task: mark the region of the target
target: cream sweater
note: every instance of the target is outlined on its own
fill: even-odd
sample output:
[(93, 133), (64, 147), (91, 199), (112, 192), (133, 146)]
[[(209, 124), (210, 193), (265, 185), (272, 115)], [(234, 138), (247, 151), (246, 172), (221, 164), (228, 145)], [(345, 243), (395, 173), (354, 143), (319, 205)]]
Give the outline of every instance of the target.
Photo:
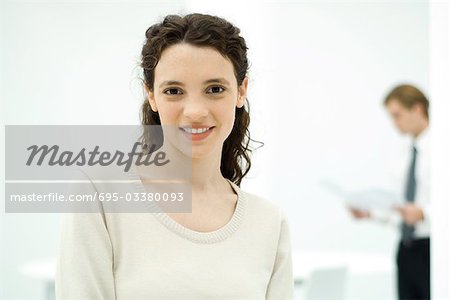
[[(65, 214), (58, 254), (55, 284), (56, 292), (56, 299), (99, 300), (181, 299), (186, 300), (219, 299), (262, 299), (281, 300), (293, 298), (293, 279), (289, 227), (284, 213), (278, 206), (265, 199), (242, 190), (234, 182), (229, 181), (238, 196), (235, 212), (229, 222), (218, 230), (210, 232), (200, 232), (191, 230), (178, 223), (164, 213), (73, 213)], [(89, 193), (106, 189), (105, 184), (91, 183)]]

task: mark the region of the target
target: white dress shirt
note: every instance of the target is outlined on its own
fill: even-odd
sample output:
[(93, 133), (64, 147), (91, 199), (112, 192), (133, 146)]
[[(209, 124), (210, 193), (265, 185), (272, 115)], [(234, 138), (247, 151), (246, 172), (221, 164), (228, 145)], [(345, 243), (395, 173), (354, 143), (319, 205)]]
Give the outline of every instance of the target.
[[(416, 138), (412, 138), (401, 150), (392, 167), (389, 171), (390, 173), (388, 184), (389, 188), (402, 195), (404, 203), (406, 204), (405, 191), (408, 172), (412, 157), (412, 147), (415, 146), (417, 150), (415, 170), (416, 184), (416, 190), (415, 199), (412, 203), (420, 207), (423, 211), (424, 219), (415, 224), (414, 238), (425, 238), (430, 236), (430, 154), (429, 131), (429, 126)], [(400, 229), (402, 219), (398, 212), (394, 211), (385, 211), (373, 209), (370, 212), (373, 218), (376, 220), (396, 226)]]

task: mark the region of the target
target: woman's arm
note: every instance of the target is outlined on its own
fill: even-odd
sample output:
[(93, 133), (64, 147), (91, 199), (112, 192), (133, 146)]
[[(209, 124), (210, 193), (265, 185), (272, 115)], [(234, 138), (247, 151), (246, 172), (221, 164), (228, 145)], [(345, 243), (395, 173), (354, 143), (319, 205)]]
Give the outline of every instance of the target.
[[(104, 299), (111, 300), (115, 299), (113, 268), (113, 252), (111, 243), (104, 218), (104, 214), (101, 210), (89, 213), (70, 213), (65, 215), (61, 232), (61, 237), (59, 245), (55, 283), (55, 292), (57, 300), (75, 299), (98, 300)], [(95, 189), (92, 184), (83, 184), (83, 187), (77, 189), (76, 193), (86, 193), (95, 194)]]
[(291, 248), (289, 224), (283, 211), (280, 208), (281, 220), (280, 232), (279, 236), (277, 252), (271, 278), (266, 292), (266, 300), (278, 300), (293, 299), (294, 283), (293, 277)]

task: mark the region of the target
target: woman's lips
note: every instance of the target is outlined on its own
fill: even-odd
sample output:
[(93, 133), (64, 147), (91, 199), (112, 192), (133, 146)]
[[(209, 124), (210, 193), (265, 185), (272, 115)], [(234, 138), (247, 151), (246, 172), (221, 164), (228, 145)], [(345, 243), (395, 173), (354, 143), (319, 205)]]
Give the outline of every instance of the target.
[(194, 133), (188, 132), (182, 128), (180, 128), (180, 129), (185, 137), (186, 136), (189, 140), (194, 141), (201, 141), (205, 139), (212, 133), (215, 128), (214, 126), (212, 127), (211, 127), (207, 130), (204, 132), (198, 133)]

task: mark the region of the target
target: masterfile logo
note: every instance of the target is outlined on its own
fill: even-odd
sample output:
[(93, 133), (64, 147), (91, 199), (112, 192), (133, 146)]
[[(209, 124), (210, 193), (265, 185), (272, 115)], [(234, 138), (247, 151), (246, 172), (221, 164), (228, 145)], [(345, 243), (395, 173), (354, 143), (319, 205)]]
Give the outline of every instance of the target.
[(178, 129), (170, 126), (152, 125), (101, 126), (47, 125), (38, 126), (8, 125), (5, 129), (6, 163), (5, 202), (5, 212), (96, 212), (100, 211), (113, 212), (189, 212), (191, 208), (191, 165), (190, 146), (184, 138), (180, 139), (181, 135)]
[[(94, 166), (96, 165), (107, 166), (115, 163), (119, 166), (124, 166), (124, 171), (128, 172), (132, 164), (150, 166), (148, 165), (154, 164), (157, 166), (161, 166), (171, 162), (166, 157), (166, 153), (159, 151), (154, 156), (156, 145), (152, 144), (149, 148), (147, 144), (139, 142), (134, 142), (131, 152), (127, 153), (117, 150), (113, 153), (106, 151), (99, 152), (100, 146), (96, 145), (92, 151), (85, 150), (87, 148), (82, 148), (80, 152), (76, 153), (69, 151), (61, 151), (60, 147), (56, 145), (50, 147), (46, 145), (39, 146), (34, 144), (26, 149), (30, 151), (30, 155), (26, 163), (27, 167), (33, 164), (40, 166), (45, 162), (50, 166), (58, 165), (63, 166), (70, 166), (74, 165), (81, 166)], [(138, 152), (139, 147), (145, 151)], [(134, 161), (134, 157), (136, 157), (136, 161)]]

